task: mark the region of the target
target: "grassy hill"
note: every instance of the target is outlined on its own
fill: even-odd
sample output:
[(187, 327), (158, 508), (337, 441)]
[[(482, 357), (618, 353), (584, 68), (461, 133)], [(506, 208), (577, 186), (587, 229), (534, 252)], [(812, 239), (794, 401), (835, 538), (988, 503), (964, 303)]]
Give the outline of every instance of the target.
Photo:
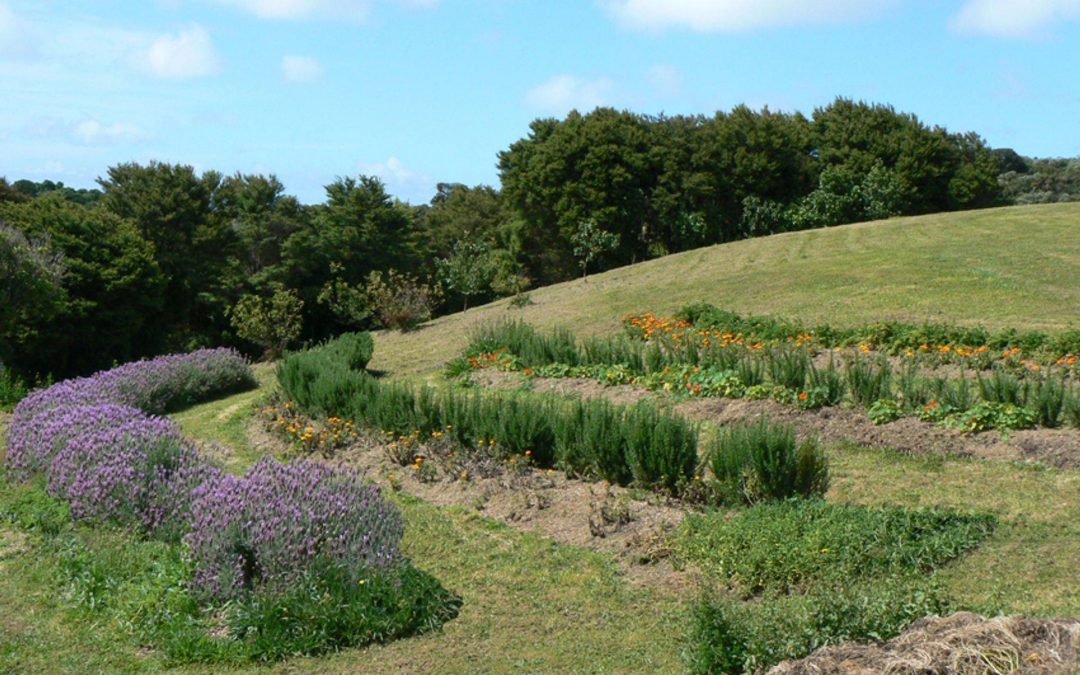
[(757, 238), (680, 253), (577, 280), (538, 289), (530, 293), (535, 304), (523, 309), (508, 309), (507, 299), (440, 318), (412, 333), (383, 332), (377, 335), (373, 368), (404, 377), (426, 377), (463, 349), (471, 326), (501, 317), (519, 317), (539, 327), (566, 325), (582, 335), (618, 330), (619, 319), (625, 312), (648, 309), (660, 313), (671, 312), (688, 303), (704, 301), (743, 313), (775, 313), (811, 322), (846, 324), (890, 319), (914, 321), (933, 320), (1027, 329), (1058, 329), (1080, 324), (1080, 203), (1012, 207), (894, 219)]

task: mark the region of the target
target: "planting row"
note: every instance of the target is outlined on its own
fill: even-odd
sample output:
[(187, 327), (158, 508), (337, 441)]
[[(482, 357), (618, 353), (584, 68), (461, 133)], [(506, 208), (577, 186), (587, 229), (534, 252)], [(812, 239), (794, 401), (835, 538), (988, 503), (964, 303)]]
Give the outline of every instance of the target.
[[(283, 392), (305, 412), (350, 422), (396, 435), (407, 446), (409, 439), (435, 436), (448, 438), (467, 451), (500, 452), (507, 457), (520, 456), (540, 467), (557, 467), (573, 475), (625, 485), (632, 484), (673, 494), (729, 501), (736, 499), (755, 501), (823, 493), (829, 480), (825, 457), (816, 443), (796, 444), (792, 430), (762, 423), (753, 427), (733, 429), (710, 440), (703, 462), (699, 454), (699, 429), (686, 419), (645, 402), (626, 407), (599, 400), (568, 400), (561, 397), (420, 388), (379, 381), (348, 363), (337, 340), (317, 348), (287, 355), (279, 365), (278, 376)], [(407, 451), (400, 454), (403, 465), (417, 459)], [(294, 424), (300, 440), (307, 443), (306, 430)]]
[(1054, 427), (1066, 424), (1080, 428), (1080, 384), (1064, 372), (1015, 371), (999, 366), (974, 376), (925, 374), (914, 362), (895, 366), (885, 355), (855, 353), (847, 357), (813, 358), (810, 349), (798, 344), (735, 348), (720, 343), (672, 342), (658, 339), (642, 340), (621, 336), (578, 340), (566, 329), (542, 335), (523, 322), (505, 321), (477, 329), (465, 356), (450, 364), (448, 372), (452, 375), (487, 367), (545, 377), (585, 376), (607, 384), (631, 384), (681, 395), (768, 398), (807, 409), (843, 404), (861, 405), (875, 423), (885, 423), (906, 415), (971, 432), (995, 428), (1004, 430), (1037, 426)]
[[(254, 383), (246, 362), (239, 354), (226, 350), (209, 350), (130, 364), (86, 378), (63, 382), (30, 395), (17, 406), (8, 434), (7, 476), (18, 482), (42, 481), (49, 495), (68, 503), (72, 519), (112, 524), (182, 549), (192, 565), (185, 591), (202, 607), (223, 608), (239, 627), (230, 637), (249, 638), (261, 647), (246, 656), (263, 658), (286, 653), (297, 646), (317, 651), (408, 633), (451, 617), (457, 601), (431, 583), (402, 589), (400, 580), (418, 578), (397, 550), (404, 529), (400, 513), (381, 496), (379, 489), (354, 472), (305, 461), (282, 463), (264, 458), (242, 476), (233, 476), (207, 460), (170, 419), (149, 414)], [(330, 599), (326, 614), (311, 616), (314, 626), (281, 619), (280, 611), (317, 591)], [(328, 610), (348, 605), (362, 597), (366, 603), (351, 625)], [(379, 593), (359, 588), (370, 581)]]
[(698, 345), (744, 346), (755, 348), (780, 344), (793, 344), (814, 350), (850, 348), (916, 358), (923, 364), (959, 363), (970, 367), (986, 369), (997, 362), (1021, 366), (1076, 366), (1080, 357), (1080, 328), (1051, 333), (1039, 331), (1020, 332), (1015, 329), (992, 331), (980, 326), (966, 327), (940, 323), (911, 323), (885, 321), (849, 327), (825, 325), (809, 326), (788, 318), (765, 316), (742, 316), (706, 303), (685, 306), (672, 317), (658, 317), (651, 312), (629, 313), (622, 319), (627, 336), (645, 340), (663, 340), (673, 343), (694, 343)]
[(275, 410), (273, 422), (304, 450), (330, 452), (342, 438), (357, 439), (357, 425), (392, 433), (387, 450), (401, 465), (411, 464), (421, 480), (429, 462), (465, 467), (446, 460), (456, 455), (563, 468), (571, 473), (676, 492), (685, 498), (724, 504), (750, 503), (750, 509), (713, 511), (689, 516), (671, 538), (673, 562), (705, 571), (705, 592), (696, 600), (686, 654), (694, 672), (758, 672), (783, 659), (802, 657), (821, 646), (848, 640), (889, 638), (923, 615), (956, 609), (946, 592), (930, 576), (936, 568), (979, 545), (995, 529), (994, 517), (946, 510), (871, 509), (804, 498), (824, 495), (829, 479), (825, 458), (816, 442), (798, 443), (792, 429), (767, 422), (721, 429), (698, 448), (697, 430), (684, 420), (646, 403), (620, 407), (602, 400), (574, 400), (521, 393), (501, 394), (451, 389), (436, 391), (380, 382), (343, 360), (341, 346), (334, 343), (285, 357), (278, 374), (288, 400)]

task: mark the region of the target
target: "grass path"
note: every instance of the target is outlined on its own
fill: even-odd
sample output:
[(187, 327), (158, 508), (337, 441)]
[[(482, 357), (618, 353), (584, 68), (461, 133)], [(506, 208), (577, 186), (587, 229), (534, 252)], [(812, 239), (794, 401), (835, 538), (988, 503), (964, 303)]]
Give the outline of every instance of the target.
[(705, 301), (740, 312), (781, 314), (813, 323), (847, 324), (891, 319), (916, 321), (933, 320), (1025, 329), (1059, 329), (1080, 325), (1080, 204), (1053, 204), (995, 209), (904, 218), (756, 238), (681, 253), (592, 276), (587, 283), (577, 280), (532, 291), (533, 306), (509, 311), (507, 299), (440, 318), (412, 333), (380, 332), (371, 368), (410, 378), (429, 378), (441, 365), (464, 349), (469, 329), (477, 323), (503, 317), (519, 317), (539, 327), (568, 326), (581, 336), (618, 330), (620, 317), (627, 312), (646, 309), (667, 314), (688, 303)]

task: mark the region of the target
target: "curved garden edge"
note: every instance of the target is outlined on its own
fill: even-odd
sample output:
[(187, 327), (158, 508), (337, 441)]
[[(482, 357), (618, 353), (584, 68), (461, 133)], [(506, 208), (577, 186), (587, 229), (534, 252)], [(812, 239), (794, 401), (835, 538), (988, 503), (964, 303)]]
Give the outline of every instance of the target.
[[(1005, 436), (996, 431), (967, 434), (913, 418), (904, 418), (878, 426), (871, 422), (864, 411), (841, 407), (827, 407), (815, 410), (802, 410), (770, 400), (699, 398), (675, 402), (674, 409), (691, 419), (722, 424), (752, 420), (765, 416), (794, 425), (799, 436), (816, 436), (825, 444), (844, 442), (912, 454), (937, 453), (1007, 461), (1031, 461), (1061, 469), (1080, 469), (1080, 430), (1040, 428), (1014, 431)], [(659, 394), (631, 385), (605, 385), (588, 378), (546, 378), (532, 377), (526, 381), (533, 390), (603, 398), (622, 403), (632, 402)], [(495, 388), (521, 387), (524, 382), (518, 374), (483, 368), (470, 374), (477, 385)]]

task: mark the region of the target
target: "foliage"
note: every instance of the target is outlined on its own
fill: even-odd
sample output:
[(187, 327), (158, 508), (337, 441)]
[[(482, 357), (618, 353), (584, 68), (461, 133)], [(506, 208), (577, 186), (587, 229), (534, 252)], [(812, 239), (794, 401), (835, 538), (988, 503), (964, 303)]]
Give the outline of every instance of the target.
[(265, 348), (267, 357), (272, 359), (281, 355), (289, 345), (300, 335), (302, 318), (301, 314), (304, 304), (295, 291), (286, 289), (279, 284), (272, 287), (273, 293), (268, 297), (253, 295), (243, 295), (229, 311), (230, 319), (238, 337), (255, 343)]
[(873, 508), (831, 503), (815, 499), (754, 505), (731, 516), (721, 513), (689, 516), (675, 542), (679, 558), (714, 573), (743, 593), (751, 595), (765, 591), (792, 592), (804, 590), (817, 583), (841, 584), (848, 580), (868, 576), (894, 575), (909, 576), (928, 572), (978, 546), (992, 533), (998, 521), (993, 516), (940, 509)]
[[(416, 389), (402, 384), (383, 384), (363, 372), (348, 368), (332, 342), (317, 349), (288, 354), (279, 365), (278, 378), (284, 393), (305, 411), (352, 420), (356, 424), (399, 434), (449, 433), (462, 447), (463, 452), (487, 452), (495, 445), (507, 455), (527, 455), (539, 467), (558, 466), (578, 475), (676, 492), (692, 478), (697, 462), (697, 432), (685, 419), (645, 403), (632, 406), (617, 406), (601, 401), (569, 401), (547, 396), (476, 393), (447, 390)], [(521, 323), (507, 322), (483, 329), (489, 331), (521, 330), (521, 339), (528, 341), (531, 329)], [(536, 348), (547, 348), (539, 341)]]
[(490, 248), (485, 242), (469, 237), (467, 232), (466, 237), (455, 242), (449, 255), (436, 260), (437, 275), (441, 281), (443, 286), (462, 295), (464, 299), (464, 310), (467, 311), (469, 298), (481, 294), (491, 287), (496, 271)]
[[(327, 307), (335, 316), (338, 321), (345, 325), (354, 326), (360, 325), (370, 316), (370, 312), (364, 290), (361, 286), (354, 286), (339, 277), (335, 277), (324, 283), (316, 298), (318, 303)], [(339, 263), (331, 263), (331, 270), (340, 272), (343, 268)]]
[(749, 503), (778, 500), (794, 496), (822, 496), (828, 488), (828, 465), (823, 451), (815, 440), (796, 441), (793, 427), (775, 424), (764, 418), (756, 423), (730, 426), (723, 429), (715, 436), (706, 451), (706, 460), (723, 494), (733, 495)]
[[(48, 276), (50, 285), (31, 296), (10, 296), (11, 304), (1, 303), (0, 316), (14, 310), (11, 321), (0, 323), (0, 351), (7, 341), (10, 357), (4, 361), (31, 378), (40, 374), (86, 374), (120, 360), (124, 361), (154, 353), (161, 347), (165, 279), (154, 258), (154, 247), (143, 239), (132, 224), (106, 212), (65, 201), (55, 192), (33, 200), (0, 208), (0, 216), (34, 248), (40, 263), (53, 270)], [(60, 257), (63, 261), (61, 277), (54, 262)], [(49, 247), (45, 252), (40, 247), (46, 240)]]
[(570, 236), (570, 242), (573, 247), (573, 253), (582, 271), (583, 279), (587, 278), (588, 266), (593, 260), (606, 253), (615, 249), (619, 243), (619, 235), (605, 231), (590, 219), (577, 223)]
[(936, 582), (917, 578), (887, 577), (869, 582), (817, 588), (805, 595), (768, 597), (757, 604), (745, 604), (715, 592), (705, 592), (694, 606), (692, 633), (686, 655), (690, 671), (696, 673), (716, 673), (761, 672), (783, 660), (801, 658), (823, 646), (849, 641), (886, 640), (898, 634), (912, 622), (927, 615), (948, 613), (955, 607)]
[(365, 291), (368, 303), (383, 327), (396, 329), (404, 332), (413, 329), (430, 318), (441, 297), (441, 290), (438, 286), (423, 283), (413, 275), (391, 269), (386, 275), (381, 272), (372, 272), (367, 279)]
[(903, 415), (903, 411), (899, 403), (892, 399), (879, 399), (867, 407), (867, 415), (874, 424), (885, 424), (897, 420)]

